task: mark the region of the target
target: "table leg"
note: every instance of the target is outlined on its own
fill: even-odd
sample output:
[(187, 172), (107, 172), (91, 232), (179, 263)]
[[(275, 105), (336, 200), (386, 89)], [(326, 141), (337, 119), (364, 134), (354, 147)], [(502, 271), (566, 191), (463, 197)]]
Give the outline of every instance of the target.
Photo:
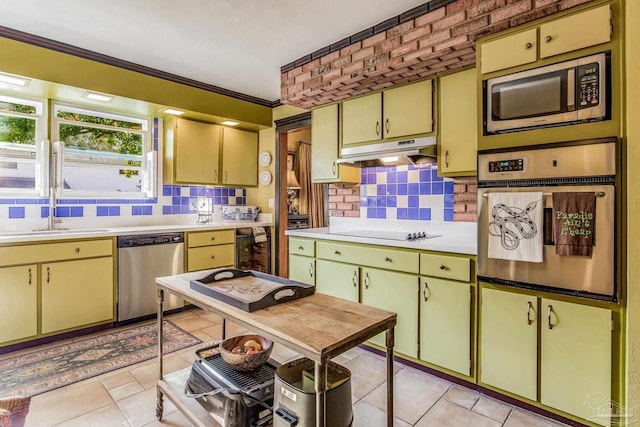
[(386, 330), (386, 346), (387, 354), (386, 352), (387, 368), (387, 427), (393, 427), (394, 419), (393, 402), (394, 368), (393, 363), (394, 331), (394, 327)]
[[(157, 368), (158, 368), (157, 375), (159, 381), (163, 379), (163, 354), (162, 350), (163, 330), (163, 310), (164, 290), (160, 289), (157, 289), (157, 302), (158, 306), (157, 317), (158, 349)], [(163, 413), (163, 395), (158, 386), (157, 388), (157, 397), (156, 416), (157, 420), (161, 420)]]
[(326, 427), (326, 399), (327, 377), (327, 369), (328, 361), (315, 362), (315, 379), (316, 401), (316, 427)]

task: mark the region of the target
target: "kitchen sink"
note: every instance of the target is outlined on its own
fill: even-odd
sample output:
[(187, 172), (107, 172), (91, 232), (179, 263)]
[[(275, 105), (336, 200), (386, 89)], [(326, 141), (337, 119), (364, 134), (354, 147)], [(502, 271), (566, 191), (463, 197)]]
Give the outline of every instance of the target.
[(89, 233), (106, 232), (110, 230), (104, 229), (53, 229), (51, 230), (36, 230), (26, 231), (4, 232), (0, 232), (0, 237), (5, 236), (5, 237), (14, 236), (32, 236), (39, 235), (62, 234), (76, 234)]

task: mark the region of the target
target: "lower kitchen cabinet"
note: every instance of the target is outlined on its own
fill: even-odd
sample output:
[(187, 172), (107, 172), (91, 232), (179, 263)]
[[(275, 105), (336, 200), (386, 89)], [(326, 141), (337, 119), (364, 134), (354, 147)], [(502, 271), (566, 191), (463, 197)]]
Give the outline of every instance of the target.
[(420, 312), (420, 359), (425, 361), (468, 376), (472, 374), (471, 369), (472, 358), (471, 351), (471, 336), (470, 332), (471, 320), (472, 289), (471, 284), (430, 277), (421, 277)]
[(0, 268), (0, 324), (4, 326), (0, 327), (0, 343), (23, 339), (36, 336), (38, 331), (38, 307), (37, 264)]
[[(609, 417), (593, 417), (596, 409), (611, 402), (612, 344), (612, 312), (608, 309), (502, 290), (483, 288), (481, 302), (481, 329), (480, 382), (535, 401), (539, 400), (542, 405), (606, 426), (610, 425)], [(538, 350), (540, 359), (538, 372)]]
[(293, 254), (289, 253), (289, 262), (288, 269), (289, 279), (311, 285), (315, 285), (315, 258)]
[[(394, 351), (410, 357), (417, 358), (418, 316), (418, 303), (416, 299), (419, 288), (418, 276), (410, 274), (371, 268), (361, 268), (361, 275), (362, 294), (361, 303), (397, 313), (397, 322), (394, 333), (395, 338)], [(385, 333), (378, 335), (370, 340), (374, 344), (385, 346)]]
[(360, 280), (359, 267), (356, 265), (340, 263), (317, 258), (316, 263), (316, 292), (322, 293), (349, 300), (357, 302), (359, 301)]
[(214, 268), (231, 267), (235, 266), (235, 229), (219, 230), (200, 232), (192, 232), (187, 234), (187, 270), (188, 272)]
[(46, 334), (69, 329), (82, 325), (94, 324), (103, 321), (110, 321), (113, 317), (114, 290), (113, 281), (113, 257), (107, 257), (41, 264), (42, 282), (42, 333)]

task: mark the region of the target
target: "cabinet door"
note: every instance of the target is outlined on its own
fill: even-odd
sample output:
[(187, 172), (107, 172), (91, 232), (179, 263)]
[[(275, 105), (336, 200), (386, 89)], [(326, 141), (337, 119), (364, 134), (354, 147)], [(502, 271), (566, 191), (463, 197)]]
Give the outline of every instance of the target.
[(438, 155), (438, 165), (441, 176), (462, 174), (469, 175), (475, 175), (477, 154), (477, 105), (476, 72), (475, 68), (441, 77), (439, 94), (440, 104), (440, 133)]
[(205, 184), (218, 184), (219, 177), (220, 126), (194, 121), (177, 118), (174, 125), (175, 169), (175, 181), (184, 183)]
[(316, 291), (322, 293), (357, 302), (359, 301), (359, 267), (355, 265), (339, 263), (320, 259), (316, 260)]
[(605, 5), (600, 7), (543, 24), (540, 27), (540, 57), (544, 58), (600, 44), (609, 42), (611, 38), (611, 22), (610, 18), (611, 14), (609, 5)]
[(547, 299), (542, 299), (542, 315), (544, 320), (541, 325), (541, 403), (591, 421), (604, 425), (611, 424), (608, 418), (594, 417), (598, 408), (610, 402), (611, 394), (611, 326), (612, 318), (610, 310)]
[(471, 375), (471, 286), (466, 283), (428, 277), (421, 277), (422, 294), (420, 296), (420, 358), (426, 361), (465, 375)]
[[(418, 276), (408, 274), (369, 268), (362, 268), (362, 303), (397, 313), (397, 322), (394, 332), (395, 340), (394, 351), (415, 358), (417, 357), (418, 328), (418, 304), (417, 297), (419, 289), (419, 283)], [(371, 339), (372, 343), (385, 347), (385, 334), (383, 333)]]
[(315, 262), (314, 258), (290, 254), (289, 255), (289, 264), (288, 269), (289, 279), (300, 282), (312, 285), (315, 285)]
[(42, 264), (41, 269), (42, 315), (42, 333), (45, 334), (79, 327), (100, 322), (114, 320), (114, 300), (113, 257), (98, 258)]
[(258, 152), (258, 138), (256, 133), (230, 128), (223, 128), (222, 159), (222, 183), (226, 185), (247, 186), (257, 186)]
[(537, 58), (536, 46), (537, 42), (537, 27), (529, 30), (521, 32), (482, 44), (480, 48), (480, 65), (481, 73), (484, 74), (516, 66), (535, 62)]
[(345, 101), (342, 104), (343, 111), (342, 134), (342, 142), (343, 146), (364, 142), (378, 140), (382, 138), (382, 93), (378, 93)]
[(37, 335), (37, 324), (38, 316), (37, 297), (38, 293), (37, 278), (37, 267), (35, 264), (22, 266), (0, 268), (0, 325), (0, 343), (12, 341)]
[(481, 382), (535, 401), (537, 396), (537, 298), (531, 296), (491, 289), (482, 289), (481, 300), (480, 357), (480, 378)]
[(419, 134), (428, 133), (433, 131), (433, 96), (432, 92), (433, 80), (432, 79), (387, 90), (383, 92), (383, 124), (384, 138), (391, 138)]
[(339, 104), (334, 104), (328, 106), (319, 108), (312, 110), (312, 143), (311, 147), (312, 151), (312, 182), (360, 182), (360, 169), (344, 165), (338, 165), (336, 161), (339, 155)]

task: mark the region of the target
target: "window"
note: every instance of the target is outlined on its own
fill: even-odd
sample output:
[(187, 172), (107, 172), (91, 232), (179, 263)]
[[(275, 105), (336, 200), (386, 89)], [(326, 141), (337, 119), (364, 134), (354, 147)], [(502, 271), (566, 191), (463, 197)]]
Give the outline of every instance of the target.
[(53, 104), (52, 140), (63, 142), (63, 150), (55, 145), (53, 150), (55, 183), (59, 194), (96, 197), (139, 197), (152, 196), (153, 190), (150, 184), (155, 162), (149, 135), (149, 119), (139, 118), (86, 109), (62, 104)]
[(21, 98), (0, 95), (0, 194), (5, 195), (16, 194), (45, 196), (48, 192), (48, 143), (44, 139), (44, 131), (45, 101), (41, 100)]

